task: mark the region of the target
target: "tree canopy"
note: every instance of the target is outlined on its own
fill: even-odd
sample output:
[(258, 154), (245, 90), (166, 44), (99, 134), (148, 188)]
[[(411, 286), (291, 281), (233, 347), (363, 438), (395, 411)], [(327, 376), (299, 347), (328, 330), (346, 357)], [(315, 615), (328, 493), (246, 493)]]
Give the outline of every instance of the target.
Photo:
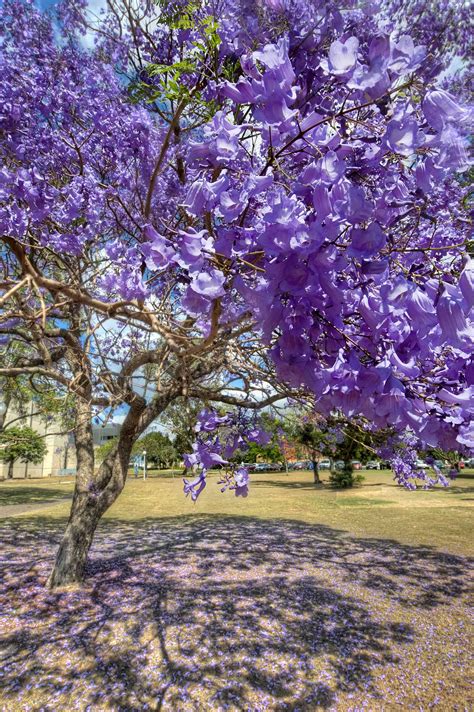
[[(73, 394), (80, 496), (74, 506), (86, 508), (87, 492), (93, 492), (96, 521), (123, 489), (131, 449), (144, 430), (175, 400), (183, 397), (257, 410), (283, 397), (304, 400), (326, 417), (335, 412), (363, 418), (369, 428), (396, 428), (392, 451), (406, 432), (415, 445), (462, 450), (474, 446), (472, 331), (474, 268), (467, 249), (470, 228), (466, 202), (467, 139), (472, 115), (461, 83), (443, 73), (454, 57), (468, 59), (468, 12), (456, 4), (456, 23), (446, 3), (409, 2), (375, 3), (287, 0), (132, 3), (128, 0), (110, 0), (99, 19), (77, 0), (63, 0), (55, 11), (41, 12), (28, 0), (5, 0), (0, 21), (2, 82), (0, 89), (0, 197), (2, 378), (26, 375), (35, 383), (54, 382), (59, 390)], [(207, 462), (227, 461), (249, 433), (257, 439), (256, 422), (248, 414), (223, 420), (204, 414), (190, 462), (201, 470), (198, 480), (185, 491), (202, 491)], [(94, 469), (91, 417), (120, 407), (128, 411), (118, 441), (98, 470)], [(246, 491), (247, 475), (239, 471), (232, 486), (236, 494)], [(216, 431), (221, 424), (233, 435), (222, 448)], [(409, 482), (411, 468), (399, 468), (400, 481)]]
[(13, 466), (16, 460), (20, 460), (25, 463), (30, 462), (36, 464), (41, 463), (47, 452), (47, 447), (42, 437), (33, 429), (29, 427), (25, 427), (13, 426), (0, 432), (0, 460), (9, 463), (9, 467), (8, 478), (12, 477), (13, 473)]
[(160, 467), (170, 466), (177, 458), (177, 452), (172, 442), (168, 436), (157, 431), (148, 433), (142, 437), (136, 442), (132, 451), (135, 454), (141, 454), (145, 450), (148, 461)]

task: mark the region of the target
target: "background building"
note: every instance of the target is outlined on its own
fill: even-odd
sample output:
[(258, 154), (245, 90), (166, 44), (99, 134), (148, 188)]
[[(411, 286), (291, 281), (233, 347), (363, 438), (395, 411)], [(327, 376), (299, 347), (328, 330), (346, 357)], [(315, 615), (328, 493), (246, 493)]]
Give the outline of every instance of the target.
[[(30, 427), (43, 437), (48, 451), (40, 464), (26, 463), (17, 460), (13, 466), (13, 479), (41, 478), (69, 474), (75, 474), (76, 462), (73, 433), (64, 432), (63, 426), (59, 420), (52, 417), (46, 419), (36, 412), (34, 401), (27, 404), (24, 412), (20, 412), (14, 407), (10, 406), (6, 415), (4, 427), (8, 429), (9, 425), (20, 427)], [(111, 421), (104, 425), (93, 425), (94, 447), (97, 447), (119, 435), (120, 423)], [(6, 480), (10, 463), (0, 461), (0, 480)]]

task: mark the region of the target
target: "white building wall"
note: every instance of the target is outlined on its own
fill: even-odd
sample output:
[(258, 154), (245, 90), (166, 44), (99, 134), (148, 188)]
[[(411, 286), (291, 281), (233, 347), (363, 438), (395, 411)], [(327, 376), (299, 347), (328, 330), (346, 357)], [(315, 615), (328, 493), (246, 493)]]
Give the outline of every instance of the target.
[[(30, 427), (43, 436), (48, 451), (41, 464), (25, 463), (18, 460), (14, 463), (13, 472), (13, 478), (41, 478), (59, 475), (61, 470), (67, 468), (75, 468), (75, 453), (71, 435), (62, 433), (62, 425), (55, 419), (46, 421), (36, 414), (33, 402), (28, 408), (26, 417), (16, 420), (21, 414), (13, 409), (9, 409), (5, 422), (5, 426), (12, 425), (20, 427)], [(9, 467), (8, 463), (0, 462), (0, 479), (6, 479)]]

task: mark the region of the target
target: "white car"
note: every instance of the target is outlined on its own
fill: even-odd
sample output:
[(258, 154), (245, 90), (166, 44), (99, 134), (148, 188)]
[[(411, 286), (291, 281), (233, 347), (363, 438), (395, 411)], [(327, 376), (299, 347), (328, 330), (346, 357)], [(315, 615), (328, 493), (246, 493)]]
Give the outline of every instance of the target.
[(417, 460), (415, 463), (415, 467), (418, 469), (425, 470), (430, 469), (430, 465), (429, 465), (425, 462), (421, 460)]
[(328, 460), (323, 460), (319, 462), (319, 469), (330, 469), (331, 465), (330, 461)]

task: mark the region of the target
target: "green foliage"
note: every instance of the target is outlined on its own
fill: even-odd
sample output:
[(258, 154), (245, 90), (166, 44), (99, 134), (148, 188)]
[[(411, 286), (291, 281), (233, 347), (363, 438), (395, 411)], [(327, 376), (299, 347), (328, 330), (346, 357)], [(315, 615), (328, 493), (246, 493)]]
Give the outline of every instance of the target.
[(203, 407), (203, 403), (191, 399), (179, 398), (167, 408), (165, 413), (161, 416), (160, 420), (170, 432), (173, 439), (173, 444), (178, 456), (191, 452), (195, 436), (194, 428), (197, 421), (197, 416)]
[(18, 458), (23, 462), (31, 462), (35, 464), (41, 463), (44, 457), (47, 452), (47, 448), (42, 437), (36, 431), (29, 427), (10, 427), (0, 433), (0, 460), (5, 462), (14, 463)]
[(318, 429), (314, 423), (308, 421), (295, 426), (292, 433), (295, 440), (310, 451), (312, 458), (314, 457), (319, 453), (323, 454), (328, 448), (328, 443), (327, 434)]
[(364, 479), (361, 473), (354, 470), (353, 465), (349, 462), (345, 462), (343, 469), (335, 469), (330, 472), (329, 479), (331, 485), (336, 488), (349, 488), (361, 483)]
[(231, 461), (240, 462), (244, 461), (250, 463), (254, 463), (258, 461), (262, 461), (271, 463), (282, 462), (284, 458), (278, 443), (275, 439), (273, 439), (268, 445), (263, 446), (253, 442), (249, 443), (249, 447), (244, 451), (236, 451)]
[[(32, 413), (39, 416), (45, 423), (52, 417), (66, 430), (72, 429), (74, 424), (74, 398), (72, 394), (62, 393), (48, 383), (38, 380), (33, 388), (29, 379), (22, 376), (14, 378), (0, 379), (0, 391), (6, 410), (4, 417), (0, 419), (0, 432), (3, 426), (8, 427), (9, 422), (15, 423), (24, 421)], [(15, 412), (11, 416), (11, 410)]]
[(177, 458), (177, 453), (174, 445), (168, 436), (160, 432), (151, 432), (139, 439), (135, 444), (132, 450), (132, 454), (141, 454), (145, 449), (147, 454), (147, 461), (154, 464), (159, 467), (166, 467), (172, 464)]
[(190, 45), (188, 55), (168, 64), (158, 63), (149, 63), (145, 69), (151, 81), (142, 78), (130, 83), (128, 89), (132, 102), (137, 103), (141, 101), (155, 105), (156, 110), (165, 118), (171, 119), (174, 105), (185, 103), (193, 120), (201, 123), (211, 118), (218, 109), (216, 101), (204, 99), (200, 91), (200, 79), (216, 74), (219, 63), (219, 48), (221, 41), (218, 31), (218, 23), (213, 15), (200, 16), (200, 3), (191, 1), (183, 7), (173, 7), (173, 3), (161, 3), (162, 9), (159, 21), (171, 31), (192, 30), (196, 38)]
[(116, 445), (118, 441), (118, 437), (114, 437), (103, 444), (97, 448), (96, 453), (96, 458), (99, 463), (103, 462), (113, 449)]

